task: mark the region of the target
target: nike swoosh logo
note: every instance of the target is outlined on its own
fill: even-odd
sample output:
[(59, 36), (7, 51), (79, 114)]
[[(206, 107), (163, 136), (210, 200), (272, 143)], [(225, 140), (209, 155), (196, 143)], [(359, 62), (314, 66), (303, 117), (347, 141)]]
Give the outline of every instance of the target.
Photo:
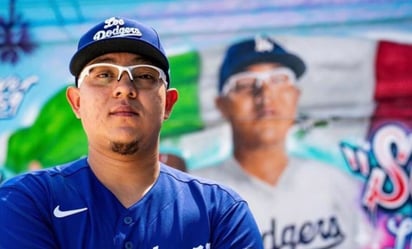
[(70, 210), (66, 210), (64, 211), (60, 210), (60, 205), (57, 205), (53, 212), (54, 216), (58, 218), (62, 218), (76, 214), (82, 212), (86, 211), (88, 209), (87, 207), (83, 208)]

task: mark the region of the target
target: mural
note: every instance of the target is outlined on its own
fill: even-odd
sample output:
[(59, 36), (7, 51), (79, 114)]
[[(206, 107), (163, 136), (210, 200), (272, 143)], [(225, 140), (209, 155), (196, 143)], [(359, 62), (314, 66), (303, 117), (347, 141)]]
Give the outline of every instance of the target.
[(287, 1), (275, 3), (268, 1), (257, 1), (246, 3), (242, 1), (209, 1), (205, 3), (188, 3), (184, 1), (123, 1), (109, 6), (93, 0), (50, 6), (46, 3), (35, 6), (24, 0), (6, 0), (0, 14), (0, 162), (1, 181), (26, 171), (49, 167), (82, 157), (87, 153), (86, 139), (80, 125), (67, 104), (65, 97), (65, 88), (75, 82), (68, 69), (69, 60), (76, 49), (76, 39), (90, 24), (114, 14), (140, 18), (156, 27), (165, 42), (171, 65), (171, 85), (179, 89), (180, 97), (171, 117), (164, 125), (161, 136), (161, 152), (169, 158), (177, 157), (188, 170), (207, 167), (229, 157), (232, 149), (229, 128), (214, 107), (214, 97), (217, 92), (217, 70), (226, 47), (234, 41), (264, 33), (281, 42), (289, 50), (301, 55), (308, 65), (308, 71), (301, 80), (302, 96), (296, 126), (291, 133), (288, 148), (293, 155), (322, 161), (343, 171), (361, 183), (359, 206), (363, 209), (376, 229), (376, 243), (369, 248), (412, 248), (410, 167), (412, 148), (411, 144), (412, 112), (412, 34), (411, 29), (412, 5), (410, 1), (338, 1)]

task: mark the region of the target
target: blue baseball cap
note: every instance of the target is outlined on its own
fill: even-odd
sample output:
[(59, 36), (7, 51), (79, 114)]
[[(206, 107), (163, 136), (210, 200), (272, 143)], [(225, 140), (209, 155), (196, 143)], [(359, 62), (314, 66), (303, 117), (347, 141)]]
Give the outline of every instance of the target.
[(220, 68), (219, 77), (219, 84), (218, 86), (219, 94), (222, 90), (224, 85), (229, 77), (234, 74), (244, 71), (249, 66), (253, 64), (265, 62), (272, 62), (280, 64), (291, 69), (295, 74), (297, 79), (302, 76), (306, 69), (305, 63), (303, 61), (300, 57), (287, 51), (269, 37), (262, 37), (258, 36), (254, 39), (248, 39), (231, 45), (227, 50), (222, 64)]
[(164, 71), (167, 77), (168, 86), (170, 85), (169, 64), (166, 54), (160, 42), (159, 36), (155, 30), (135, 20), (118, 17), (111, 17), (94, 26), (81, 37), (78, 43), (78, 50), (73, 56), (70, 62), (70, 73), (76, 77), (76, 86), (78, 77), (85, 65), (95, 58), (104, 54), (115, 52), (125, 52), (139, 54), (147, 58)]

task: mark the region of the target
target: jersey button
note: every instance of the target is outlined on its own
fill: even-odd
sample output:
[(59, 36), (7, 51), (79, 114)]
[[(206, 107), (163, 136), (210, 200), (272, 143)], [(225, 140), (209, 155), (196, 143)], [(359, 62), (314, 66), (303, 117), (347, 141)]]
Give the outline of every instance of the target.
[(132, 249), (133, 247), (133, 243), (130, 241), (129, 241), (125, 243), (125, 249)]
[(128, 216), (123, 219), (124, 223), (128, 225), (132, 223), (133, 222), (133, 218)]

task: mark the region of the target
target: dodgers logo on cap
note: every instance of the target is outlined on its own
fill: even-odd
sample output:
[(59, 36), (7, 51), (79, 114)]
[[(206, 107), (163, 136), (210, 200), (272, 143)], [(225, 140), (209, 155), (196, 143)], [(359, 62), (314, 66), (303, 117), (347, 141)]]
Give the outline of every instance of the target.
[(259, 36), (258, 36), (256, 37), (255, 38), (255, 51), (258, 52), (269, 52), (273, 51), (274, 47), (274, 44), (268, 40), (263, 38)]
[(136, 36), (141, 38), (142, 34), (138, 28), (134, 27), (124, 27), (125, 23), (123, 19), (118, 19), (114, 17), (113, 17), (104, 21), (105, 25), (103, 26), (103, 30), (98, 30), (93, 37), (93, 40), (97, 41), (98, 40), (114, 37), (129, 36)]

